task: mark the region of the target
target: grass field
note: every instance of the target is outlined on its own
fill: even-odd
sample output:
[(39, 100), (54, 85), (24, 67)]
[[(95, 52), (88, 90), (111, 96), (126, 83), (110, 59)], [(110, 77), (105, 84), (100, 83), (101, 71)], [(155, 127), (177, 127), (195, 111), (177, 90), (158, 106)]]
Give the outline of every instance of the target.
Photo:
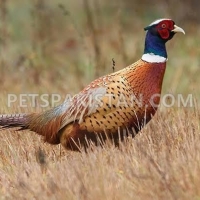
[(139, 199), (200, 199), (200, 130), (199, 126), (200, 118), (199, 105), (200, 91), (199, 87), (200, 61), (200, 28), (198, 18), (199, 6), (186, 1), (184, 5), (177, 1), (175, 13), (171, 0), (166, 3), (154, 0), (151, 4), (144, 1), (144, 4), (128, 0), (109, 3), (105, 1), (66, 1), (62, 0), (56, 3), (52, 0), (46, 1), (2, 0), (0, 7), (0, 71), (1, 75), (0, 84), (0, 113), (11, 113), (47, 110), (49, 107), (41, 108), (38, 103), (36, 107), (31, 107), (31, 101), (27, 97), (27, 107), (19, 107), (19, 97), (16, 102), (8, 106), (8, 97), (11, 93), (18, 97), (22, 94), (49, 94), (49, 102), (53, 93), (62, 96), (60, 104), (67, 94), (75, 94), (96, 77), (112, 72), (112, 57), (116, 62), (115, 70), (119, 70), (139, 59), (143, 53), (145, 32), (143, 28), (157, 18), (169, 17), (175, 20), (178, 25), (185, 29), (186, 35), (176, 35), (174, 39), (167, 44), (169, 60), (164, 80), (162, 95), (169, 94), (178, 97), (179, 93), (186, 99), (188, 95), (192, 96), (191, 106), (179, 105), (177, 97), (172, 107), (167, 107), (162, 104), (154, 118), (134, 139), (129, 138), (117, 148), (109, 141), (102, 148), (91, 146), (87, 153), (66, 151), (60, 146), (52, 146), (44, 143), (40, 137), (28, 131), (18, 132), (11, 130), (1, 130), (0, 135), (0, 199), (85, 199), (90, 200), (114, 199), (118, 200)]

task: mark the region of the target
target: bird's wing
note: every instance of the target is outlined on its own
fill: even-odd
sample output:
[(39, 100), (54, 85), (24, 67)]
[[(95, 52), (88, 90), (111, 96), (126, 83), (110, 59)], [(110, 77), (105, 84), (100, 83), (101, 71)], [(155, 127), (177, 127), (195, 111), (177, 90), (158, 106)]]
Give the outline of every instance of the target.
[[(94, 81), (86, 88), (81, 92), (73, 98), (71, 102), (67, 101), (63, 104), (69, 104), (63, 118), (60, 129), (61, 129), (68, 124), (77, 120), (79, 124), (84, 120), (85, 116), (86, 117), (93, 114), (100, 113), (103, 115), (110, 115), (115, 112), (119, 115), (118, 111), (123, 110), (119, 103), (121, 99), (120, 94), (124, 98), (128, 99), (133, 93), (132, 89), (129, 86), (125, 78), (121, 72), (117, 74), (103, 77)], [(130, 98), (127, 103), (132, 103)], [(124, 110), (126, 110), (128, 106), (125, 107)], [(112, 99), (112, 95), (114, 96)], [(123, 112), (121, 116), (124, 114)]]
[[(82, 93), (82, 92), (74, 96), (71, 102), (67, 101), (63, 103), (69, 103), (68, 109), (66, 110), (64, 120), (63, 118), (62, 128), (69, 123), (78, 120), (80, 124), (82, 121), (84, 116), (89, 115), (93, 113), (95, 113), (97, 107), (99, 106), (102, 95), (103, 97), (106, 93), (106, 88), (104, 87), (97, 87), (99, 88), (94, 88), (87, 91), (88, 92)], [(100, 99), (98, 98), (99, 96), (100, 98)]]
[(80, 123), (82, 122), (84, 117), (92, 114), (96, 112), (97, 108), (101, 105), (102, 98), (106, 95), (108, 86), (112, 80), (112, 76), (106, 76), (98, 79), (94, 81), (88, 86), (82, 90), (79, 94), (75, 95), (71, 100), (69, 99), (65, 99), (67, 100), (63, 103), (63, 107), (62, 110), (65, 109), (64, 117), (62, 121), (62, 126), (59, 128), (61, 129), (68, 124), (72, 122), (77, 121)]

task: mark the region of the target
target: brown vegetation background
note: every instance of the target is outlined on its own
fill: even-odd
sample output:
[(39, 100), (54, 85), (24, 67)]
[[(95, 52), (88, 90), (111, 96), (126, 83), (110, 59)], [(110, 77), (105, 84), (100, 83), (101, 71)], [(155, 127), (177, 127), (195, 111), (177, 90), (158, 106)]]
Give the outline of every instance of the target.
[(198, 98), (200, 98), (199, 80), (200, 70), (200, 5), (198, 0), (189, 1), (127, 0), (108, 1), (104, 0), (61, 0), (57, 1), (49, 0), (0, 0), (0, 113), (9, 113), (40, 111), (47, 108), (31, 107), (30, 101), (27, 108), (19, 107), (19, 101), (8, 107), (8, 94), (49, 94), (49, 102), (52, 94), (60, 94), (63, 100), (67, 94), (75, 94), (94, 79), (98, 77), (112, 72), (112, 59), (115, 59), (115, 70), (119, 70), (139, 59), (143, 53), (145, 33), (143, 28), (157, 18), (171, 18), (186, 31), (186, 35), (176, 35), (174, 39), (167, 44), (169, 60), (163, 86), (163, 94), (171, 93), (175, 96), (182, 94), (187, 98), (190, 93), (193, 97), (192, 107), (178, 107), (178, 102), (171, 108), (161, 107), (154, 118), (134, 139), (128, 138), (126, 142), (121, 144), (120, 149), (116, 148), (109, 142), (105, 144), (103, 148), (91, 147), (88, 153), (77, 153), (66, 151), (61, 147), (44, 144), (41, 138), (27, 131), (22, 132), (6, 131), (0, 131), (0, 195), (2, 199), (121, 199), (200, 199), (200, 143)]

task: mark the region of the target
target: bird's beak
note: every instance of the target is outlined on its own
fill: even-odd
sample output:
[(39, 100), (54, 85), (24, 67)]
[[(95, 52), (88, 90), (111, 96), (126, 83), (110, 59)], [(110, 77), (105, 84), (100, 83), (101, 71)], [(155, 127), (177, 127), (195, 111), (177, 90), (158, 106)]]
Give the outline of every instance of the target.
[(185, 33), (185, 31), (181, 28), (176, 25), (174, 25), (174, 29), (172, 31), (176, 33), (179, 32), (183, 33), (184, 35)]

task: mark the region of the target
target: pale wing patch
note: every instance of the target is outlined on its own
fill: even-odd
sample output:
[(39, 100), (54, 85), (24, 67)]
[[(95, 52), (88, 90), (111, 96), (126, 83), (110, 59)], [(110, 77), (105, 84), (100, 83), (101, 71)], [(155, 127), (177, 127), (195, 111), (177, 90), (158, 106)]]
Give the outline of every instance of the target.
[(83, 118), (96, 112), (97, 108), (99, 107), (101, 103), (101, 99), (103, 98), (106, 93), (106, 87), (100, 87), (96, 88), (92, 88), (84, 92), (74, 96), (71, 102), (64, 102), (67, 103), (69, 105), (65, 111), (65, 116), (62, 122), (61, 129), (68, 124), (77, 120), (78, 120), (79, 123), (83, 122)]

